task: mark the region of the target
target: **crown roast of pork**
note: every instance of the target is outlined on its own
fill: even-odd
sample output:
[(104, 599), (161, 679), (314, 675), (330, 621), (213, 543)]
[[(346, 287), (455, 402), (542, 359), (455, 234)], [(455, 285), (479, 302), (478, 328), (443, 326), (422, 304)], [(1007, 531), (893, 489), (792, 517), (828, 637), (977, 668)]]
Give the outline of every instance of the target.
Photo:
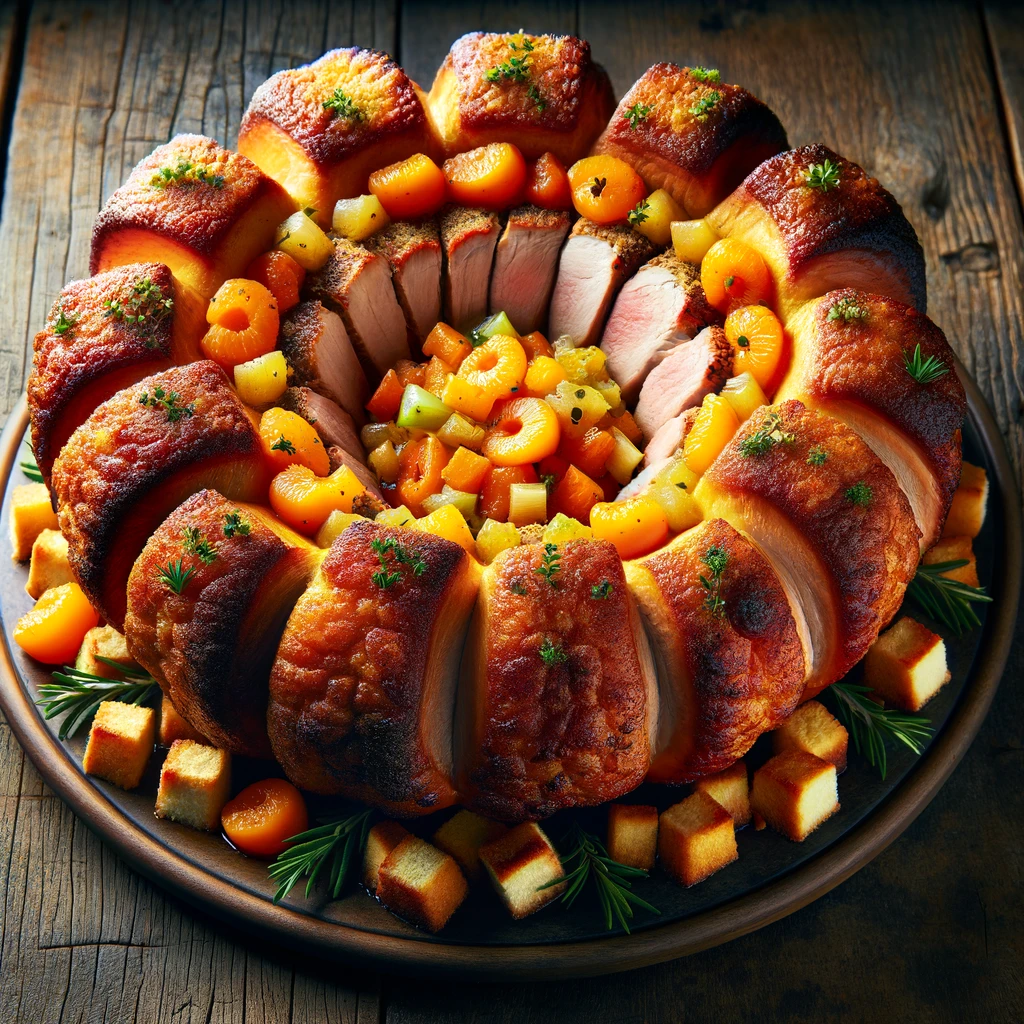
[[(761, 101), (706, 69), (657, 64), (644, 74), (615, 108), (608, 77), (575, 36), (473, 33), (455, 41), (427, 95), (384, 53), (356, 48), (331, 51), (308, 66), (277, 73), (254, 93), (234, 154), (204, 136), (178, 136), (143, 160), (106, 203), (94, 227), (90, 279), (66, 286), (37, 338), (28, 395), (35, 453), (54, 497), (74, 576), (189, 723), (228, 751), (276, 759), (296, 785), (414, 817), (460, 802), (492, 818), (517, 822), (620, 797), (645, 779), (678, 785), (727, 768), (805, 699), (848, 672), (895, 614), (922, 550), (940, 534), (960, 472), (964, 393), (943, 333), (926, 318), (923, 250), (895, 199), (861, 168), (819, 144), (790, 151), (780, 122)], [(283, 525), (266, 506), (271, 472), (250, 410), (217, 364), (197, 359), (207, 297), (273, 245), (276, 225), (304, 205), (327, 227), (336, 199), (365, 193), (369, 172), (419, 152), (437, 159), (493, 141), (515, 142), (528, 160), (550, 151), (568, 165), (591, 151), (618, 156), (719, 235), (753, 246), (768, 266), (787, 339), (779, 386), (739, 429), (692, 490), (705, 521), (625, 566), (610, 543), (579, 540), (553, 547), (523, 542), (484, 568), (461, 546), (423, 532), (356, 521), (324, 552)], [(643, 468), (619, 497), (640, 493), (683, 446), (700, 402), (732, 373), (732, 350), (701, 286), (700, 271), (625, 224), (603, 225), (526, 205), (501, 213), (450, 206), (423, 223), (394, 223), (362, 244), (341, 238), (280, 325), (291, 386), (277, 402), (315, 425), (335, 465), (346, 464), (375, 490), (358, 435), (368, 391), (444, 317), (462, 328), (503, 306), (519, 327), (604, 347), (608, 367), (648, 438)], [(905, 366), (916, 346), (948, 368), (923, 385)], [(526, 57), (528, 76), (501, 72)]]

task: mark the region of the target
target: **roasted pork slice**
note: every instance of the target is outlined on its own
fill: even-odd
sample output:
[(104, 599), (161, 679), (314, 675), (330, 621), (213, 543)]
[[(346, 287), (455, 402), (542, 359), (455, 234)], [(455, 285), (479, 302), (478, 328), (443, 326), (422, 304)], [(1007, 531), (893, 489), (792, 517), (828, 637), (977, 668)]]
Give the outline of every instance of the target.
[(350, 416), (361, 423), (365, 418), (364, 406), (370, 392), (367, 379), (341, 317), (316, 301), (299, 303), (282, 318), (280, 326), (280, 347), (294, 373), (292, 379), (295, 384), (306, 387), (325, 396), (346, 410)]
[(334, 238), (334, 251), (325, 265), (306, 279), (306, 289), (310, 297), (318, 300), (342, 318), (349, 339), (354, 347), (371, 382), (378, 379), (399, 360), (410, 356), (405, 318), (394, 291), (390, 265), (384, 257), (375, 254), (362, 245), (343, 238)]
[(213, 487), (233, 501), (265, 501), (271, 475), (254, 421), (219, 366), (205, 360), (150, 376), (108, 399), (74, 432), (53, 465), (52, 484), (58, 507), (60, 528), (68, 542), (71, 569), (92, 604), (110, 624), (123, 633), (128, 577), (135, 559), (160, 522), (190, 494)]
[(606, 356), (609, 373), (619, 385), (625, 401), (632, 403), (636, 401), (645, 378), (667, 352), (682, 341), (693, 337), (707, 325), (722, 323), (721, 314), (708, 304), (701, 284), (699, 266), (679, 259), (671, 250), (649, 260), (622, 287), (603, 332), (600, 345)]
[(368, 467), (364, 459), (337, 445), (332, 445), (327, 448), (331, 471), (334, 471), (343, 465), (351, 469), (357, 478), (374, 498), (383, 501), (383, 494), (378, 481), (376, 477)]
[[(134, 565), (128, 581), (125, 634), (132, 657), (153, 675), (180, 715), (218, 748), (253, 757), (271, 757), (266, 721), (268, 677), (280, 637), (293, 606), (319, 565), (322, 552), (315, 545), (283, 525), (268, 509), (231, 501), (211, 489), (192, 495), (166, 518), (152, 535)], [(181, 563), (180, 587), (167, 581), (167, 567)]]
[(354, 417), (333, 400), (307, 387), (290, 387), (283, 394), (279, 403), (281, 407), (296, 413), (317, 429), (319, 436), (326, 447), (336, 446), (361, 460), (365, 460), (365, 451), (359, 438)]
[(810, 145), (773, 156), (751, 172), (739, 187), (708, 214), (707, 221), (720, 235), (742, 240), (759, 252), (774, 275), (777, 292), (777, 308), (785, 320), (805, 300), (822, 296), (834, 288), (851, 287), (888, 296), (926, 311), (926, 286), (923, 250), (915, 232), (895, 198), (860, 167), (821, 145)]
[(720, 326), (704, 328), (695, 338), (681, 342), (665, 354), (661, 361), (654, 366), (644, 381), (634, 416), (645, 437), (650, 440), (664, 424), (691, 408), (699, 405), (707, 394), (718, 391), (732, 374), (733, 350)]
[(426, 814), (453, 804), (457, 796), (452, 784), (452, 731), (459, 657), (479, 583), (479, 566), (458, 544), (430, 535), (381, 527), (368, 521), (352, 525), (335, 540), (312, 584), (298, 602), (285, 629), (271, 675), (268, 723), (274, 754), (293, 783), (312, 792), (343, 795), (407, 816)]
[(681, 449), (700, 409), (694, 407), (666, 422), (656, 431), (644, 448), (644, 470), (654, 465), (664, 465), (676, 451)]
[(613, 545), (602, 541), (575, 541), (554, 548), (534, 544), (506, 550), (485, 571), (464, 660), (456, 732), (457, 787), (464, 803), (485, 816), (506, 822), (539, 819), (568, 807), (599, 804), (635, 789), (647, 772), (658, 719), (657, 686), (650, 649), (638, 611), (626, 585), (621, 562)]
[(938, 539), (961, 475), (961, 428), (966, 409), (965, 391), (958, 377), (955, 358), (941, 330), (923, 314), (896, 300), (848, 289), (831, 292), (800, 310), (789, 323), (793, 355), (790, 369), (776, 396), (776, 402), (794, 398), (839, 418), (857, 432), (891, 470), (907, 496), (920, 529), (922, 551)]
[(272, 247), (275, 229), (296, 207), (285, 191), (246, 157), (225, 149), (208, 137), (180, 134), (153, 151), (134, 168), (126, 182), (110, 196), (94, 222), (89, 273), (93, 274), (130, 263), (157, 262), (166, 264), (178, 280), (208, 299), (226, 278), (241, 277), (252, 259)]
[(762, 102), (741, 87), (722, 82), (718, 73), (661, 62), (650, 67), (623, 97), (593, 151), (613, 155), (632, 165), (651, 188), (665, 188), (691, 218), (702, 217), (764, 160), (788, 147), (786, 134), (776, 115)]
[(558, 264), (560, 250), (569, 230), (569, 214), (562, 211), (549, 211), (525, 204), (510, 211), (504, 230), (497, 244), (490, 284), (489, 312), (504, 311), (516, 329), (523, 334), (545, 329), (548, 309)]
[(45, 328), (35, 336), (33, 367), (26, 388), (31, 419), (33, 452), (45, 480), (49, 482), (53, 461), (75, 429), (109, 396), (159, 370), (195, 360), (200, 355), (198, 343), (206, 328), (204, 300), (174, 277), (163, 263), (130, 264), (65, 286), (52, 308)]
[(366, 239), (364, 243), (370, 251), (387, 259), (391, 268), (393, 285), (404, 314), (410, 336), (417, 343), (421, 343), (441, 318), (442, 253), (439, 229), (434, 221), (417, 222), (395, 222)]
[(598, 344), (609, 311), (621, 287), (643, 264), (657, 253), (657, 248), (644, 236), (630, 227), (622, 225), (600, 226), (582, 218), (575, 223), (561, 254), (557, 276), (551, 300), (549, 316), (549, 336), (553, 338), (568, 334), (577, 346)]
[(854, 431), (839, 420), (791, 400), (779, 406), (767, 406), (747, 420), (697, 484), (694, 495), (707, 517), (721, 517), (756, 543), (773, 564), (787, 592), (800, 635), (807, 673), (805, 696), (812, 696), (844, 674), (862, 657), (900, 605), (906, 586), (917, 567), (919, 531), (909, 504), (892, 473)]
[(642, 612), (654, 646), (661, 684), (661, 701), (656, 749), (648, 778), (656, 782), (680, 784), (723, 770), (748, 751), (758, 736), (779, 726), (797, 706), (804, 686), (804, 659), (796, 624), (783, 586), (773, 567), (756, 546), (721, 519), (711, 519), (693, 528), (653, 555), (626, 564), (626, 578)]
[(501, 227), (497, 214), (484, 210), (450, 206), (443, 211), (440, 220), (440, 234), (444, 257), (444, 276), (443, 295), (445, 320), (459, 330), (468, 330), (477, 325), (488, 313), (489, 286), (494, 253)]

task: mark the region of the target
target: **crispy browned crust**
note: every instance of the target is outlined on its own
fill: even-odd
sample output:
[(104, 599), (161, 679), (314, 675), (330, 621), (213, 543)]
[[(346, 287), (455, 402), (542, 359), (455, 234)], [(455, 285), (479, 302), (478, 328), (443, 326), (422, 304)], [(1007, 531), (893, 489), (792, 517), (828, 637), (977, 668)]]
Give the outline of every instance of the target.
[(475, 235), (497, 234), (501, 228), (501, 222), (497, 213), (477, 208), (469, 208), (453, 205), (447, 205), (439, 217), (439, 236), (446, 256), (457, 246)]
[(330, 394), (320, 379), (316, 355), (316, 347), (321, 335), (321, 311), (323, 307), (319, 300), (299, 302), (281, 318), (278, 343), (292, 371), (290, 378), (296, 385), (307, 387), (321, 394)]
[(581, 217), (574, 224), (569, 236), (588, 235), (605, 241), (614, 249), (617, 259), (615, 269), (623, 279), (630, 277), (638, 270), (640, 266), (657, 255), (659, 250), (654, 243), (628, 225), (615, 224), (607, 225), (599, 225)]
[[(679, 707), (672, 735), (665, 737), (648, 775), (649, 780), (677, 784), (721, 771), (746, 753), (760, 734), (778, 727), (796, 707), (803, 689), (804, 660), (797, 629), (783, 586), (771, 564), (757, 548), (721, 519), (706, 521), (656, 553), (629, 567), (628, 574), (635, 595), (646, 616), (666, 623), (681, 653), (685, 679), (661, 670), (661, 687), (674, 687)], [(708, 592), (700, 580), (709, 570), (701, 559), (715, 545), (729, 556), (719, 594), (724, 603), (722, 614), (716, 614), (707, 607)], [(654, 587), (634, 584), (646, 573)]]
[[(271, 757), (266, 724), (267, 682), (278, 640), (293, 605), (320, 560), (316, 547), (283, 526), (271, 529), (269, 512), (231, 502), (213, 490), (205, 490), (184, 501), (156, 530), (136, 561), (129, 578), (125, 635), (132, 657), (153, 675), (184, 719), (219, 748), (251, 757)], [(179, 595), (159, 580), (158, 571), (178, 559), (195, 572)], [(208, 565), (184, 545), (186, 529), (198, 530), (216, 554)], [(250, 527), (247, 535), (224, 536), (225, 516), (237, 512)]]
[[(758, 164), (788, 147), (786, 133), (774, 112), (745, 89), (722, 82), (710, 83), (697, 80), (688, 68), (669, 63), (658, 63), (649, 68), (623, 97), (592, 151), (616, 156), (632, 165), (651, 188), (665, 188), (691, 217), (701, 217), (733, 190)], [(625, 113), (639, 103), (652, 109), (633, 129)], [(718, 98), (706, 114), (693, 113), (694, 105), (714, 99), (716, 93)]]
[[(68, 541), (71, 569), (94, 607), (115, 627), (122, 630), (126, 604), (126, 585), (132, 563), (160, 521), (188, 495), (209, 485), (228, 489), (236, 500), (253, 500), (266, 493), (269, 477), (257, 430), (222, 370), (213, 362), (201, 361), (150, 376), (105, 401), (74, 433), (54, 463), (52, 479), (62, 533)], [(178, 394), (177, 406), (193, 406), (194, 414), (171, 423), (165, 409), (139, 403), (143, 392), (151, 396), (157, 385)]]
[(685, 315), (689, 333), (694, 337), (703, 327), (722, 323), (723, 314), (708, 303), (701, 281), (699, 265), (680, 259), (671, 248), (647, 261), (647, 266), (664, 268), (672, 273), (686, 297)]
[[(584, 155), (605, 124), (615, 104), (610, 82), (605, 70), (593, 62), (588, 42), (571, 36), (470, 32), (455, 41), (441, 66), (426, 100), (429, 115), (448, 155), (498, 140), (516, 144), (529, 159), (551, 150), (567, 165)], [(529, 68), (527, 81), (488, 80), (487, 71), (513, 58), (526, 58)], [(529, 40), (534, 47), (528, 54), (523, 48), (523, 40)], [(540, 95), (540, 103), (530, 93), (532, 88)], [(517, 43), (518, 50), (511, 49), (509, 39)]]
[[(626, 585), (622, 564), (612, 544), (581, 541), (563, 545), (554, 587), (539, 573), (545, 549), (538, 544), (511, 549), (486, 569), (464, 669), (461, 713), (465, 713), (459, 786), (464, 803), (489, 817), (512, 821), (543, 818), (563, 808), (603, 803), (636, 788), (648, 769), (650, 716), (644, 660), (636, 641), (637, 611)], [(539, 652), (546, 639), (567, 656), (564, 662), (547, 665)], [(608, 598), (596, 599), (591, 589), (607, 580), (612, 586)]]
[(383, 256), (395, 267), (401, 266), (410, 256), (426, 248), (439, 253), (441, 246), (438, 225), (434, 220), (420, 222), (404, 221), (392, 222), (386, 227), (367, 238), (363, 244), (372, 252)]
[[(350, 526), (334, 543), (314, 581), (299, 600), (286, 627), (271, 674), (268, 722), (274, 753), (291, 780), (306, 789), (363, 800), (401, 815), (419, 815), (450, 806), (457, 798), (447, 773), (431, 754), (424, 735), (424, 680), (432, 660), (445, 656), (434, 641), (448, 615), (467, 621), (478, 583), (475, 566), (462, 547), (441, 538), (410, 531), (380, 527), (368, 521)], [(371, 542), (390, 539), (419, 554), (427, 566), (419, 577), (402, 566), (399, 580), (381, 588), (372, 578), (382, 568)]]

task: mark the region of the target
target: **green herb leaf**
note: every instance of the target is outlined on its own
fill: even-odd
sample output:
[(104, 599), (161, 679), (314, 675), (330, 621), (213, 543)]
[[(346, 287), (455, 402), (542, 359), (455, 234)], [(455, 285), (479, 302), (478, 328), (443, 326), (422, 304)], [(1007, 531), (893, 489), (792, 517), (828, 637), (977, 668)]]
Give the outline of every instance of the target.
[(762, 456), (766, 454), (779, 444), (790, 444), (794, 442), (796, 436), (791, 432), (787, 432), (782, 429), (782, 422), (781, 415), (775, 411), (767, 413), (760, 429), (749, 435), (740, 442), (739, 447), (740, 454), (745, 457)]
[(169, 422), (177, 422), (183, 417), (191, 418), (194, 414), (194, 403), (184, 406), (180, 405), (180, 396), (174, 390), (167, 392), (162, 386), (157, 386), (151, 395), (147, 392), (143, 392), (139, 397), (139, 405), (155, 408), (164, 408)]
[(289, 455), (294, 455), (296, 452), (295, 445), (282, 434), (276, 442), (271, 446), (271, 450), (280, 451)]
[(56, 320), (50, 328), (53, 333), (59, 336), (63, 336), (69, 332), (75, 325), (79, 318), (79, 314), (73, 312), (70, 316), (66, 314), (62, 305), (58, 311), (58, 315)]
[(631, 130), (636, 130), (641, 122), (647, 119), (653, 111), (653, 107), (639, 102), (626, 110), (623, 114), (623, 118), (629, 122)]
[(225, 520), (223, 530), (225, 537), (230, 538), (236, 536), (249, 536), (251, 529), (251, 525), (243, 519), (239, 511), (228, 513), (225, 514)]
[(108, 299), (104, 301), (105, 311), (104, 315), (134, 327), (149, 348), (157, 346), (155, 328), (174, 311), (174, 300), (157, 285), (153, 283), (149, 276), (135, 281), (130, 292), (124, 299)]
[(834, 321), (841, 320), (845, 323), (858, 322), (864, 322), (868, 316), (867, 308), (859, 304), (851, 297), (845, 297), (830, 306), (827, 316), (827, 321)]
[(181, 558), (174, 561), (170, 562), (165, 566), (158, 568), (155, 575), (158, 581), (174, 593), (180, 595), (196, 572), (194, 567), (185, 567)]
[(30, 445), (27, 441), (25, 445), (29, 452), (29, 456), (20, 462), (20, 467), (23, 473), (30, 481), (38, 483), (43, 483), (44, 479), (36, 461)]
[(604, 600), (609, 598), (613, 591), (613, 586), (608, 580), (604, 580), (599, 584), (592, 585), (591, 590), (591, 597), (595, 600)]
[(950, 368), (944, 361), (935, 355), (923, 356), (920, 343), (917, 343), (913, 354), (903, 351), (903, 360), (905, 369), (916, 382), (921, 385), (928, 385), (948, 373)]
[(639, 201), (635, 207), (628, 213), (627, 218), (629, 224), (635, 227), (649, 218), (649, 202), (645, 199)]
[(560, 561), (562, 557), (558, 550), (558, 546), (553, 543), (545, 543), (542, 558), (542, 565), (533, 571), (544, 578), (553, 587), (557, 587), (556, 575), (561, 570)]
[(907, 593), (930, 617), (954, 630), (958, 636), (982, 624), (972, 605), (976, 603), (991, 603), (992, 599), (982, 587), (974, 587), (942, 574), (968, 565), (966, 558), (944, 562), (929, 564), (919, 564), (915, 575), (908, 586)]
[(712, 545), (700, 559), (709, 568), (710, 578), (701, 573), (698, 578), (707, 593), (702, 606), (713, 615), (724, 616), (725, 602), (720, 596), (722, 575), (728, 563), (729, 555), (725, 549), (717, 545)]
[(807, 463), (813, 466), (820, 467), (827, 461), (828, 453), (823, 447), (816, 445), (809, 450), (807, 459)]
[(841, 182), (839, 165), (826, 158), (822, 164), (812, 164), (804, 173), (805, 184), (809, 187), (817, 189), (823, 192), (827, 192), (840, 186)]
[(208, 540), (203, 535), (198, 527), (188, 526), (183, 529), (183, 549), (185, 553), (194, 555), (200, 559), (204, 565), (209, 565), (218, 558), (216, 551)]
[(721, 98), (721, 93), (717, 90), (710, 90), (696, 101), (690, 108), (690, 114), (694, 116), (697, 120), (702, 122), (707, 120), (709, 112), (714, 108)]
[[(402, 579), (402, 566), (408, 567), (415, 577), (421, 577), (427, 568), (425, 561), (418, 552), (412, 552), (393, 538), (376, 538), (371, 541), (371, 550), (377, 555), (381, 569), (371, 574), (372, 581), (383, 590)], [(390, 553), (394, 563), (389, 563), (386, 556)]]
[(75, 734), (82, 725), (91, 720), (100, 703), (107, 701), (118, 701), (136, 705), (145, 704), (160, 693), (160, 688), (152, 676), (137, 667), (128, 666), (100, 657), (100, 661), (116, 669), (125, 676), (124, 680), (106, 678), (68, 666), (52, 673), (53, 682), (40, 685), (38, 691), (41, 699), (36, 702), (44, 711), (44, 719), (50, 720), (60, 714), (68, 712), (58, 732), (59, 739), (64, 740)]
[(542, 641), (538, 652), (540, 657), (546, 666), (551, 667), (565, 663), (568, 657), (561, 645), (553, 641), (546, 636)]
[(845, 497), (854, 504), (863, 507), (867, 507), (871, 502), (873, 493), (871, 487), (863, 481), (859, 481), (850, 487), (845, 491)]
[(215, 175), (206, 167), (182, 160), (173, 166), (163, 166), (155, 173), (150, 182), (151, 186), (161, 188), (177, 185), (207, 185), (216, 189), (222, 189), (225, 184), (225, 178), (220, 175)]
[(716, 69), (709, 69), (701, 66), (697, 66), (690, 69), (690, 75), (699, 81), (716, 84), (720, 82), (720, 72)]
[(536, 85), (532, 83), (527, 91), (527, 95), (534, 103), (538, 113), (542, 112), (546, 109), (547, 101), (541, 95)]
[(332, 112), (332, 116), (343, 118), (355, 122), (363, 120), (363, 114), (353, 101), (339, 86), (334, 91), (330, 97), (321, 104), (323, 108)]

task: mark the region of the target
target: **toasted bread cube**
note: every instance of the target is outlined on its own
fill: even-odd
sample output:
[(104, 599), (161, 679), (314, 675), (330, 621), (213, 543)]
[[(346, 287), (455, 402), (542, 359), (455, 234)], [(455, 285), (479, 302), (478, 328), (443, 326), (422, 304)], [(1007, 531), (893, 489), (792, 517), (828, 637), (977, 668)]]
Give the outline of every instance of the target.
[(160, 746), (169, 747), (177, 740), (191, 740), (207, 744), (207, 738), (203, 736), (186, 721), (178, 712), (167, 695), (163, 694), (161, 703), (158, 740)]
[(363, 883), (370, 892), (375, 894), (378, 888), (380, 868), (388, 856), (410, 833), (396, 821), (386, 820), (376, 824), (369, 830), (364, 850), (363, 869)]
[(734, 820), (728, 811), (706, 793), (698, 791), (660, 814), (658, 844), (659, 859), (667, 873), (682, 885), (691, 886), (705, 879), (738, 858)]
[(483, 871), (480, 863), (479, 852), (481, 847), (496, 840), (508, 831), (507, 826), (481, 816), (463, 808), (438, 829), (432, 837), (433, 843), (439, 848), (453, 857), (470, 880), (476, 880), (482, 877)]
[(608, 808), (607, 845), (608, 855), (614, 860), (625, 865), (647, 871), (653, 870), (657, 851), (658, 829), (658, 812), (656, 807), (645, 805), (613, 804)]
[(963, 461), (960, 484), (954, 495), (946, 521), (941, 534), (943, 538), (965, 535), (972, 538), (979, 534), (985, 518), (989, 488), (987, 474), (984, 468)]
[(87, 632), (75, 661), (75, 669), (105, 678), (114, 679), (125, 679), (124, 673), (99, 659), (104, 658), (130, 669), (137, 667), (128, 650), (124, 636), (109, 625), (94, 627)]
[(32, 543), (28, 578), (25, 589), (30, 596), (37, 600), (48, 589), (74, 581), (68, 558), (68, 543), (59, 530), (46, 528), (41, 531)]
[(967, 564), (959, 568), (946, 571), (941, 574), (945, 578), (953, 579), (972, 587), (979, 587), (980, 583), (977, 571), (977, 561), (973, 549), (973, 541), (971, 536), (944, 536), (921, 557), (922, 564), (931, 565), (955, 561), (967, 560)]
[(221, 811), (229, 796), (231, 767), (230, 753), (192, 740), (179, 740), (172, 744), (162, 767), (156, 805), (156, 815), (202, 830), (215, 831), (219, 829)]
[(917, 712), (950, 680), (944, 641), (910, 616), (904, 616), (880, 636), (869, 650), (864, 661), (864, 681), (886, 701), (903, 710)]
[(790, 750), (773, 757), (754, 773), (750, 804), (755, 815), (760, 815), (775, 830), (793, 841), (802, 841), (821, 824), (839, 809), (837, 790), (837, 774), (835, 765), (803, 750)]
[(43, 530), (59, 530), (57, 516), (52, 507), (49, 489), (43, 483), (29, 483), (15, 486), (11, 492), (10, 509), (10, 522), (12, 545), (12, 556), (14, 561), (23, 561), (30, 556), (34, 543)]
[(454, 859), (418, 837), (409, 834), (388, 855), (380, 866), (377, 895), (388, 909), (409, 921), (432, 932), (439, 931), (462, 902), (468, 891), (467, 883)]
[(496, 889), (514, 919), (521, 919), (539, 910), (558, 897), (565, 889), (564, 882), (541, 889), (540, 887), (565, 877), (559, 856), (548, 838), (535, 822), (527, 822), (510, 830), (498, 839), (480, 848), (479, 857)]
[(152, 708), (115, 701), (105, 701), (99, 704), (91, 726), (83, 763), (83, 770), (88, 774), (102, 778), (128, 791), (139, 785), (154, 745), (155, 733), (155, 713)]
[(789, 719), (772, 734), (774, 752), (778, 754), (790, 750), (803, 750), (835, 765), (838, 773), (846, 769), (849, 732), (819, 701), (812, 700), (800, 705)]
[(750, 820), (749, 784), (745, 762), (741, 758), (732, 765), (720, 772), (697, 780), (694, 786), (695, 791), (704, 792), (728, 811), (737, 827), (747, 824)]

